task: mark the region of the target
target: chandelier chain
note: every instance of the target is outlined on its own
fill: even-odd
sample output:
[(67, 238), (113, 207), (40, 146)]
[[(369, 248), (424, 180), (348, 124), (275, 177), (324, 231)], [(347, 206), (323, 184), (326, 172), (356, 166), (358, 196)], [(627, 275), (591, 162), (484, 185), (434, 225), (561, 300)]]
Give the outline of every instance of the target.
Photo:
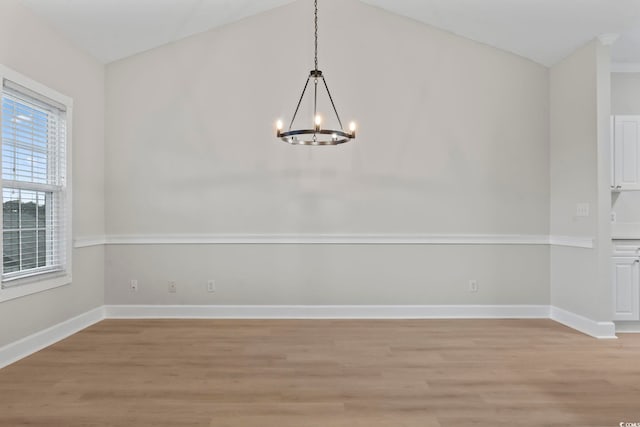
[(314, 12), (315, 20), (315, 69), (317, 72), (318, 68), (318, 0), (315, 0), (314, 4), (315, 8), (315, 14)]
[[(287, 131), (283, 131), (284, 123), (280, 120), (276, 123), (277, 137), (286, 142), (293, 145), (339, 145), (350, 141), (356, 138), (356, 126), (353, 121), (350, 125), (350, 129), (348, 132), (344, 130), (342, 122), (334, 102), (333, 98), (323, 74), (318, 68), (318, 41), (319, 37), (318, 0), (314, 0), (314, 61), (315, 69), (311, 71), (306, 81)], [(312, 80), (313, 86), (313, 128), (294, 128), (294, 124), (298, 114), (309, 85)], [(326, 91), (332, 108), (340, 128), (323, 127), (323, 118), (318, 113), (318, 84), (322, 81), (321, 85)]]

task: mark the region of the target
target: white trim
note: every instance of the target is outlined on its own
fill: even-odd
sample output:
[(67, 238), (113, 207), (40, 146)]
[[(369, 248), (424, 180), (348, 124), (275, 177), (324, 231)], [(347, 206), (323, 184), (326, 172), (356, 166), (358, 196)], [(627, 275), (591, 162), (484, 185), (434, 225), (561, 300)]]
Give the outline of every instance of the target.
[(2, 87), (3, 81), (2, 79), (7, 79), (39, 94), (57, 102), (69, 108), (73, 106), (73, 99), (30, 78), (1, 64), (0, 65), (0, 88)]
[(88, 247), (101, 246), (107, 244), (106, 236), (95, 236), (93, 237), (78, 237), (73, 240), (74, 248), (84, 248)]
[(313, 306), (296, 305), (262, 306), (251, 305), (203, 306), (151, 305), (106, 305), (94, 309), (0, 348), (0, 368), (15, 362), (105, 319), (547, 319), (551, 319), (596, 338), (615, 338), (615, 326), (613, 322), (597, 322), (558, 308), (545, 305), (427, 305), (369, 306), (365, 305)]
[(403, 245), (424, 245), (428, 244), (445, 245), (449, 244), (460, 245), (513, 244), (528, 245), (542, 245), (548, 243), (546, 236), (532, 235), (430, 235), (408, 234), (271, 234), (217, 234), (213, 235), (162, 235), (134, 236), (120, 235), (108, 236), (106, 240), (108, 245), (150, 245), (173, 244), (321, 244), (330, 244)]
[(612, 240), (640, 240), (640, 223), (634, 222), (635, 223), (627, 222), (617, 222), (612, 224)]
[(594, 239), (591, 237), (562, 236), (561, 236), (553, 235), (549, 237), (549, 242), (551, 246), (560, 246), (567, 247), (582, 248), (591, 249), (595, 247), (594, 243)]
[(612, 322), (600, 322), (592, 320), (572, 312), (553, 306), (550, 309), (551, 319), (564, 325), (596, 338), (603, 339), (616, 339), (616, 325)]
[(603, 46), (610, 46), (614, 44), (619, 38), (621, 34), (615, 33), (605, 33), (598, 36), (597, 37), (597, 38)]
[[(63, 223), (64, 243), (64, 271), (60, 274), (45, 274), (29, 277), (28, 274), (21, 278), (19, 283), (14, 282), (15, 287), (0, 288), (0, 302), (22, 297), (28, 295), (66, 285), (72, 283), (73, 260), (72, 224), (73, 198), (72, 184), (73, 120), (73, 99), (30, 78), (1, 64), (0, 65), (0, 94), (3, 90), (5, 79), (65, 107), (66, 135), (64, 146), (64, 151), (66, 155), (63, 179), (64, 183), (61, 187), (61, 198), (64, 214)], [(5, 186), (0, 175), (0, 187)], [(0, 258), (2, 255), (2, 245), (0, 245)]]
[(51, 273), (52, 276), (36, 276), (20, 279), (23, 284), (2, 288), (0, 286), (0, 303), (56, 288), (68, 285), (72, 283), (72, 277), (70, 273), (63, 273), (60, 275), (55, 277), (55, 273)]
[(102, 306), (75, 317), (41, 331), (0, 348), (0, 369), (60, 341), (104, 319), (104, 307)]
[(409, 306), (405, 305), (391, 306), (347, 305), (221, 305), (214, 306), (177, 305), (105, 305), (105, 314), (107, 318), (124, 319), (162, 319), (166, 318), (211, 319), (500, 319), (533, 318), (540, 319), (549, 318), (549, 307), (545, 305), (423, 305)]
[(620, 73), (640, 73), (640, 63), (612, 63), (611, 66), (611, 72)]
[(640, 321), (616, 321), (615, 324), (616, 329), (616, 333), (640, 333)]
[(74, 248), (82, 248), (103, 245), (211, 245), (234, 244), (267, 245), (294, 244), (304, 245), (315, 244), (354, 245), (548, 245), (584, 248), (594, 248), (594, 240), (590, 237), (573, 237), (569, 236), (481, 234), (458, 235), (454, 234), (302, 234), (213, 234), (209, 235), (187, 234), (168, 234), (166, 235), (118, 235), (83, 237), (77, 237), (74, 241)]

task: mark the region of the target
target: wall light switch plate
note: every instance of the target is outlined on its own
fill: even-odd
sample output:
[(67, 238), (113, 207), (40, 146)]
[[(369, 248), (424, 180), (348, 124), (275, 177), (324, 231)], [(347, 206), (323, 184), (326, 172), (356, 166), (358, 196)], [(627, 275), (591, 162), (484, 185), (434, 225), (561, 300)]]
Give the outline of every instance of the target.
[(138, 290), (138, 281), (134, 279), (130, 280), (130, 291), (133, 292), (137, 292)]
[(579, 217), (589, 217), (590, 215), (590, 207), (589, 203), (580, 203), (576, 205), (576, 216)]
[(207, 283), (207, 292), (211, 293), (215, 293), (216, 289), (215, 282), (214, 280), (209, 280)]

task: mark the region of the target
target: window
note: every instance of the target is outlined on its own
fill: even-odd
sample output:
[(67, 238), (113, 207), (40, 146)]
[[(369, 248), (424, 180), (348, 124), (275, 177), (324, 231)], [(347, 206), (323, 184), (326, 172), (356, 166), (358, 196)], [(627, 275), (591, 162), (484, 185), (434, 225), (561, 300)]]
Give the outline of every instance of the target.
[(70, 228), (70, 187), (67, 182), (69, 141), (68, 124), (70, 118), (71, 100), (49, 89), (4, 68), (0, 68), (0, 74), (2, 78), (0, 118), (2, 203), (2, 266), (0, 300), (36, 292), (70, 282), (71, 263)]

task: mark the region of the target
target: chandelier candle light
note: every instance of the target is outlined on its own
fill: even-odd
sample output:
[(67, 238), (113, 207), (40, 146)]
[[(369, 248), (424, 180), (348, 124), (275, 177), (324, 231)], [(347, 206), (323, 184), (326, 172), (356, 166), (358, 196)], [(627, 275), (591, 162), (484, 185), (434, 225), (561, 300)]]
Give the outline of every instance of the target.
[[(315, 12), (315, 67), (311, 72), (305, 83), (302, 93), (287, 131), (283, 130), (283, 124), (282, 120), (278, 120), (276, 126), (276, 136), (283, 141), (292, 145), (338, 145), (348, 142), (356, 137), (356, 126), (355, 122), (350, 122), (349, 131), (345, 133), (341, 120), (322, 72), (318, 68), (318, 0), (314, 0)], [(314, 84), (313, 101), (313, 129), (294, 129), (293, 126), (309, 84), (312, 79)], [(339, 125), (340, 129), (326, 129), (322, 127), (323, 120), (317, 109), (318, 107), (318, 87), (320, 80), (327, 92), (330, 103)]]

